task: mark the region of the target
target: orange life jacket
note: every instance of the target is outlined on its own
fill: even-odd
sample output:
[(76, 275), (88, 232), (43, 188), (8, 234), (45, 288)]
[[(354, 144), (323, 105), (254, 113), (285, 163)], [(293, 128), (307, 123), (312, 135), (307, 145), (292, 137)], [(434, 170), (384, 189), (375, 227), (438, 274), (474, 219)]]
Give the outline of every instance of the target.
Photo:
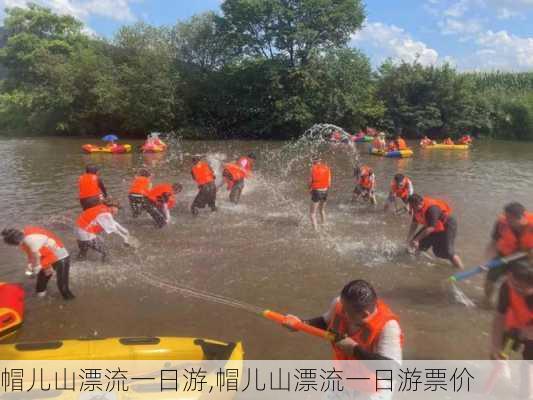
[[(39, 227), (28, 226), (23, 229), (24, 237), (34, 234), (38, 234), (46, 236), (51, 239), (55, 241), (58, 247), (64, 248), (64, 244), (56, 235), (49, 231)], [(57, 261), (58, 261), (56, 256), (52, 250), (45, 245), (39, 249), (40, 257), (40, 264), (42, 268), (48, 268)], [(25, 253), (28, 257), (28, 261), (32, 258), (32, 254), (30, 249), (27, 245), (23, 243), (20, 247)]]
[(130, 187), (129, 192), (131, 194), (139, 194), (146, 195), (147, 193), (150, 189), (151, 185), (151, 181), (149, 177), (141, 176), (136, 176), (133, 181)]
[(101, 196), (102, 192), (99, 186), (99, 179), (97, 175), (93, 174), (86, 173), (81, 175), (79, 179), (79, 198), (82, 199), (90, 197)]
[(88, 209), (82, 212), (78, 218), (76, 223), (79, 228), (93, 234), (98, 234), (103, 231), (102, 227), (98, 224), (93, 224), (93, 222), (97, 216), (103, 213), (110, 212), (110, 208), (103, 204), (101, 204), (94, 207)]
[(533, 312), (528, 307), (526, 301), (523, 296), (522, 296), (513, 289), (510, 284), (508, 284), (509, 294), (509, 304), (505, 316), (505, 327), (510, 330), (511, 329), (520, 329), (524, 328), (529, 325), (533, 324)]
[(372, 148), (379, 150), (381, 150), (384, 148), (384, 144), (382, 140), (378, 137), (376, 137), (372, 142)]
[[(350, 336), (355, 341), (360, 345), (362, 349), (368, 352), (375, 352), (379, 337), (386, 323), (392, 320), (396, 320), (399, 324), (399, 319), (382, 300), (378, 299), (377, 304), (377, 312), (367, 320), (363, 324), (360, 329)], [(334, 313), (327, 328), (341, 337), (348, 335), (348, 322), (343, 309), (341, 301), (337, 300), (335, 307)], [(339, 360), (357, 360), (354, 356), (345, 354), (333, 344), (334, 359)], [(401, 340), (403, 346), (403, 334)]]
[(395, 182), (394, 178), (391, 184), (391, 190), (394, 194), (394, 195), (403, 200), (406, 200), (409, 196), (409, 187), (411, 183), (410, 179), (406, 177), (404, 177), (404, 178), (400, 185), (397, 185), (396, 180)]
[(373, 178), (373, 171), (370, 167), (366, 166), (362, 166), (358, 183), (362, 188), (369, 190), (374, 189), (375, 181), (371, 178)]
[(231, 180), (234, 181), (239, 181), (245, 178), (246, 176), (246, 172), (238, 165), (233, 163), (229, 163), (224, 165), (224, 170), (228, 172), (231, 176)]
[(518, 238), (509, 225), (505, 215), (500, 215), (498, 222), (498, 227), (499, 239), (496, 244), (499, 253), (503, 256), (507, 256), (518, 251), (528, 251), (533, 248), (533, 213), (526, 212), (524, 216), (524, 226), (521, 234)]
[(404, 139), (402, 138), (398, 138), (396, 142), (397, 148), (399, 150), (404, 150), (408, 149), (408, 147)]
[(210, 183), (214, 181), (214, 175), (211, 170), (207, 162), (201, 161), (192, 167), (192, 172), (194, 179), (199, 186)]
[(242, 156), (237, 160), (237, 164), (245, 171), (247, 177), (251, 174), (254, 164), (254, 160), (246, 156)]
[(325, 164), (321, 163), (317, 163), (312, 166), (311, 173), (311, 190), (321, 190), (328, 189), (331, 185), (331, 172), (330, 168)]
[(161, 197), (166, 194), (168, 197), (167, 205), (169, 209), (174, 207), (176, 203), (175, 195), (171, 184), (165, 183), (156, 186), (148, 192), (147, 197), (154, 203), (158, 203), (160, 198)]
[(472, 143), (472, 138), (470, 136), (466, 135), (464, 137), (463, 135), (459, 141), (460, 144), (468, 144)]
[(437, 206), (441, 211), (441, 218), (434, 227), (434, 233), (445, 231), (445, 227), (444, 225), (446, 221), (452, 212), (452, 208), (445, 202), (441, 200), (435, 199), (428, 197), (424, 197), (423, 202), (423, 206), (421, 210), (414, 213), (414, 217), (417, 223), (421, 225), (428, 226), (426, 218), (426, 213), (431, 206)]

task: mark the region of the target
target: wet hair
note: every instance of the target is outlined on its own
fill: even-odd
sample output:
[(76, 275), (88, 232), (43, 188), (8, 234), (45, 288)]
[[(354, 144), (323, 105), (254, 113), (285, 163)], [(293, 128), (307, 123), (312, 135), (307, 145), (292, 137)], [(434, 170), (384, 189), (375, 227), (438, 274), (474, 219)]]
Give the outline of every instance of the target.
[(408, 203), (412, 206), (415, 206), (420, 204), (423, 202), (423, 198), (420, 195), (415, 193), (416, 194), (412, 194), (408, 199)]
[(181, 192), (183, 189), (183, 187), (181, 183), (176, 183), (172, 185), (172, 189), (176, 192)]
[(377, 300), (377, 295), (373, 287), (367, 282), (363, 280), (354, 280), (345, 285), (341, 293), (341, 299), (349, 303), (356, 311), (373, 311), (375, 308)]
[(99, 170), (98, 166), (94, 165), (95, 164), (91, 164), (86, 166), (86, 173), (92, 174), (96, 174)]
[(317, 154), (314, 155), (313, 154), (311, 158), (312, 162), (318, 162), (322, 160), (321, 156)]
[(138, 171), (138, 175), (141, 176), (145, 177), (149, 177), (151, 176), (151, 172), (148, 169), (144, 168), (140, 168)]
[(394, 177), (395, 182), (399, 185), (400, 184), (402, 183), (405, 177), (403, 174), (396, 174)]
[(522, 218), (525, 212), (525, 208), (521, 203), (515, 202), (514, 202), (507, 204), (504, 208), (504, 212), (509, 215), (518, 219)]
[(248, 155), (249, 158), (255, 160), (256, 160), (256, 156), (254, 152), (250, 152)]
[(528, 259), (523, 259), (525, 260), (520, 260), (510, 263), (508, 268), (512, 275), (515, 279), (528, 285), (533, 286), (533, 266), (532, 262)]
[(2, 230), (1, 234), (6, 244), (11, 245), (17, 246), (21, 243), (24, 238), (24, 236), (23, 232), (17, 229), (12, 228), (9, 228)]

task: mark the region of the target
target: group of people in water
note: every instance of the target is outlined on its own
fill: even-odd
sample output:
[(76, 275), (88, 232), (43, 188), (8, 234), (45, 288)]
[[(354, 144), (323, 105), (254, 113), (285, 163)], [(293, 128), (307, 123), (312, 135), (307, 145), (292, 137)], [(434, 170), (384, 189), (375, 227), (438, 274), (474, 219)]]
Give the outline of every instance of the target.
[[(99, 253), (103, 262), (109, 261), (109, 253), (101, 233), (118, 235), (128, 247), (134, 245), (134, 240), (127, 229), (115, 220), (121, 204), (111, 198), (101, 177), (99, 169), (96, 165), (88, 165), (78, 180), (78, 194), (80, 205), (82, 210), (75, 222), (75, 231), (78, 247), (77, 261), (86, 261), (90, 249)], [(27, 255), (26, 276), (37, 276), (36, 293), (38, 297), (44, 297), (50, 277), (56, 272), (58, 289), (65, 300), (71, 300), (75, 298), (69, 287), (70, 256), (61, 239), (51, 231), (38, 226), (26, 226), (22, 230), (15, 228), (4, 229), (1, 233), (6, 244), (17, 246)], [(133, 218), (138, 218), (145, 210), (151, 217), (159, 229), (171, 222), (170, 210), (176, 205), (176, 196), (184, 189), (180, 183), (160, 183), (152, 186), (150, 170), (142, 167), (133, 178), (127, 194)], [(209, 163), (200, 156), (192, 156), (191, 175), (198, 187), (198, 192), (191, 205), (191, 213), (196, 216), (202, 208), (209, 206), (212, 211), (217, 211), (216, 203), (217, 187), (215, 183), (216, 175)], [(224, 164), (222, 172), (223, 182), (230, 192), (230, 202), (238, 203), (244, 186), (244, 180), (251, 175), (256, 157), (253, 152), (233, 162)]]
[[(499, 293), (497, 312), (493, 325), (491, 339), (491, 357), (496, 359), (508, 357), (503, 351), (505, 343), (512, 338), (516, 344), (524, 344), (524, 359), (533, 359), (533, 298), (533, 213), (528, 212), (522, 204), (513, 201), (505, 206), (502, 215), (497, 218), (486, 252), (487, 260), (523, 252), (525, 256), (514, 262), (489, 270), (485, 282), (485, 300), (490, 307), (497, 282), (504, 280)], [(333, 345), (336, 359), (382, 359), (401, 360), (403, 338), (398, 318), (384, 302), (379, 299), (375, 291), (369, 283), (361, 280), (356, 280), (347, 284), (326, 314), (304, 321), (312, 326), (332, 330), (341, 335), (341, 340)], [(392, 179), (387, 200), (384, 207), (386, 213), (393, 205), (397, 214), (408, 212), (412, 220), (407, 236), (407, 247), (418, 253), (432, 249), (436, 257), (448, 260), (458, 269), (464, 269), (463, 262), (455, 250), (457, 223), (451, 206), (446, 201), (415, 193), (413, 182), (408, 176), (398, 173)], [(313, 227), (318, 230), (317, 214), (320, 214), (320, 223), (326, 222), (325, 208), (332, 180), (331, 167), (319, 156), (315, 156), (312, 161), (309, 184), (311, 200), (310, 217)], [(357, 164), (354, 171), (355, 185), (353, 200), (364, 199), (375, 206), (377, 202), (375, 195), (376, 178), (373, 169), (367, 165)], [(288, 316), (286, 326), (291, 329), (300, 319), (294, 316)], [(396, 137), (396, 147), (404, 146), (403, 139)]]
[[(346, 285), (325, 314), (305, 321), (309, 325), (335, 332), (339, 340), (333, 343), (336, 359), (387, 359), (401, 361), (403, 336), (398, 317), (379, 297), (371, 284), (363, 280), (354, 280)], [(455, 250), (457, 224), (452, 208), (446, 201), (415, 193), (413, 180), (404, 174), (397, 173), (391, 180), (385, 211), (394, 206), (396, 213), (409, 213), (412, 222), (407, 235), (407, 245), (418, 253), (432, 249), (437, 257), (448, 260), (456, 267), (462, 269), (464, 265)], [(533, 358), (533, 333), (530, 328), (533, 322), (533, 259), (526, 257), (499, 269), (492, 269), (488, 274), (486, 286), (487, 299), (492, 297), (497, 279), (506, 277), (499, 294), (498, 307), (492, 332), (491, 357), (501, 358), (505, 337), (512, 334), (514, 339), (525, 345), (524, 358)], [(110, 197), (95, 165), (89, 165), (79, 179), (79, 199), (82, 210), (76, 221), (75, 228), (79, 251), (78, 260), (85, 260), (90, 249), (99, 253), (103, 261), (108, 260), (108, 252), (101, 236), (103, 232), (120, 236), (126, 245), (133, 245), (130, 232), (115, 220), (120, 205)], [(36, 292), (38, 296), (45, 296), (48, 282), (55, 271), (59, 290), (65, 300), (75, 299), (69, 287), (70, 256), (63, 243), (55, 234), (41, 227), (27, 226), (21, 230), (14, 228), (4, 229), (1, 234), (8, 245), (19, 246), (28, 258), (27, 276), (37, 275)], [(142, 167), (133, 178), (128, 194), (132, 215), (135, 219), (146, 211), (152, 218), (159, 229), (171, 221), (170, 210), (176, 205), (176, 195), (182, 191), (182, 184), (163, 183), (152, 185), (151, 172)], [(505, 206), (503, 214), (498, 218), (487, 251), (488, 258), (507, 256), (519, 252), (533, 253), (533, 213), (528, 212), (521, 204), (514, 202)], [(312, 158), (309, 185), (311, 201), (310, 218), (314, 229), (319, 230), (318, 213), (322, 224), (326, 221), (325, 207), (332, 181), (331, 168), (319, 154)], [(217, 211), (216, 200), (217, 193), (216, 176), (208, 161), (199, 156), (192, 156), (191, 175), (199, 190), (190, 207), (191, 213), (196, 216), (207, 205), (212, 212)], [(244, 187), (244, 181), (251, 175), (256, 159), (255, 154), (251, 153), (225, 165), (222, 170), (223, 182), (228, 187), (230, 201), (238, 203)], [(367, 165), (357, 164), (354, 171), (355, 185), (353, 200), (363, 199), (376, 206), (375, 186), (376, 180), (373, 169)], [(290, 329), (300, 318), (288, 315), (285, 325)], [(407, 143), (398, 137), (395, 145), (401, 149)]]

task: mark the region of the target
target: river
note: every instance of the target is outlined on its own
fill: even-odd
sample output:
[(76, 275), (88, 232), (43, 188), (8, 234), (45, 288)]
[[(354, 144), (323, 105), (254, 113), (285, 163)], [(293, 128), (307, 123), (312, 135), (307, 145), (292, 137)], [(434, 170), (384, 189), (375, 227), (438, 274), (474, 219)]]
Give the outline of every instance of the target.
[[(20, 250), (0, 244), (0, 281), (23, 282), (27, 292), (25, 324), (11, 342), (115, 336), (190, 336), (243, 342), (247, 359), (322, 359), (330, 357), (328, 345), (320, 340), (284, 330), (273, 323), (239, 309), (183, 295), (151, 284), (138, 273), (147, 272), (168, 284), (184, 285), (266, 308), (312, 318), (324, 312), (346, 282), (360, 278), (370, 281), (399, 316), (405, 336), (404, 357), (414, 359), (487, 359), (491, 312), (481, 307), (467, 308), (450, 300), (441, 282), (455, 270), (445, 262), (406, 255), (404, 242), (410, 221), (404, 216), (383, 215), (382, 208), (392, 176), (399, 170), (412, 178), (416, 191), (450, 201), (460, 224), (456, 247), (468, 267), (481, 262), (494, 220), (508, 201), (520, 201), (531, 210), (533, 206), (533, 144), (490, 141), (476, 143), (472, 151), (423, 151), (414, 142), (415, 155), (413, 159), (395, 160), (365, 155), (365, 145), (357, 145), (360, 159), (374, 168), (377, 176), (379, 209), (374, 210), (365, 205), (350, 205), (354, 151), (338, 146), (323, 146), (323, 155), (333, 168), (333, 185), (327, 205), (329, 221), (320, 233), (313, 232), (308, 217), (309, 198), (307, 187), (310, 160), (305, 148), (280, 142), (227, 141), (175, 142), (168, 154), (84, 155), (79, 147), (87, 140), (64, 138), (0, 139), (0, 217), (3, 227), (38, 223), (61, 236), (75, 257), (77, 248), (72, 226), (80, 211), (77, 195), (77, 180), (86, 163), (98, 163), (109, 193), (126, 205), (117, 218), (143, 243), (136, 252), (122, 246), (117, 238), (109, 238), (112, 262), (102, 265), (93, 254), (92, 261), (72, 263), (71, 287), (77, 298), (71, 302), (63, 302), (52, 279), (48, 298), (38, 300), (33, 294), (34, 280), (24, 278), (25, 261)], [(248, 181), (239, 206), (230, 204), (226, 190), (219, 191), (217, 214), (205, 210), (195, 219), (188, 209), (197, 190), (190, 176), (190, 154), (205, 153), (212, 160), (230, 160), (254, 150), (258, 157), (254, 177)], [(173, 212), (173, 224), (158, 231), (147, 216), (132, 220), (127, 202), (127, 190), (135, 170), (144, 164), (151, 166), (155, 182), (181, 182), (185, 186)], [(470, 298), (481, 304), (483, 280), (479, 277), (460, 285)]]

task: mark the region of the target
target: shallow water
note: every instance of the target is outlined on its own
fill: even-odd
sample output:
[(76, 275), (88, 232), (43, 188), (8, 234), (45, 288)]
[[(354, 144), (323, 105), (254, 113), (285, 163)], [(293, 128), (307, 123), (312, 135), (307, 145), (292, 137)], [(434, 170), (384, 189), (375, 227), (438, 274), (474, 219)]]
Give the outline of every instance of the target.
[[(466, 265), (479, 264), (493, 223), (504, 204), (515, 199), (533, 208), (533, 143), (479, 142), (471, 152), (415, 150), (415, 158), (400, 161), (364, 155), (365, 145), (358, 145), (361, 160), (373, 167), (377, 174), (379, 210), (351, 203), (353, 150), (337, 146), (320, 147), (333, 169), (333, 187), (329, 195), (327, 224), (319, 234), (313, 232), (307, 217), (309, 197), (307, 187), (310, 154), (303, 144), (293, 145), (277, 142), (186, 142), (174, 144), (169, 154), (83, 155), (80, 150), (82, 139), (0, 139), (0, 192), (3, 206), (0, 210), (2, 226), (41, 224), (62, 236), (72, 254), (77, 253), (72, 224), (80, 211), (75, 183), (86, 162), (99, 163), (109, 193), (127, 206), (127, 188), (136, 168), (147, 163), (155, 173), (155, 181), (183, 182), (184, 189), (173, 212), (174, 224), (157, 231), (147, 216), (133, 221), (126, 206), (118, 218), (143, 243), (137, 251), (122, 247), (119, 240), (111, 237), (112, 263), (102, 265), (95, 256), (91, 262), (73, 263), (71, 285), (77, 300), (63, 303), (52, 279), (47, 300), (33, 297), (33, 281), (23, 277), (25, 263), (21, 251), (0, 244), (1, 269), (0, 281), (23, 282), (28, 292), (25, 326), (10, 341), (62, 339), (92, 336), (100, 337), (154, 335), (206, 337), (231, 341), (242, 340), (249, 359), (318, 359), (330, 357), (328, 345), (313, 338), (288, 332), (266, 320), (236, 308), (192, 298), (151, 284), (139, 274), (144, 271), (170, 285), (185, 285), (266, 308), (307, 317), (320, 315), (349, 280), (361, 278), (369, 280), (400, 317), (405, 336), (405, 358), (486, 359), (491, 312), (480, 308), (468, 308), (451, 302), (441, 282), (455, 271), (445, 262), (407, 255), (404, 244), (409, 222), (407, 218), (383, 214), (381, 208), (392, 177), (398, 170), (412, 177), (416, 191), (449, 200), (459, 221), (459, 234), (456, 246)], [(230, 160), (253, 149), (259, 156), (254, 177), (248, 181), (239, 206), (230, 205), (225, 188), (219, 192), (219, 212), (212, 214), (206, 210), (195, 220), (188, 211), (196, 190), (189, 173), (191, 153), (205, 153), (213, 163)], [(459, 285), (478, 304), (482, 296), (480, 277)]]

